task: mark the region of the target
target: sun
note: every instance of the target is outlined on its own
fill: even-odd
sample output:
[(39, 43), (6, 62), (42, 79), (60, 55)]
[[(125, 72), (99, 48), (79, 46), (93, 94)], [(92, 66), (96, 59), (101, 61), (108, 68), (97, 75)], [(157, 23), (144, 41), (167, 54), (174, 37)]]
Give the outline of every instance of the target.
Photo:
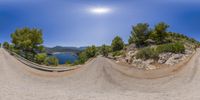
[(102, 7), (94, 7), (96, 8), (91, 8), (90, 11), (91, 13), (98, 14), (106, 14), (112, 11), (111, 10), (110, 8)]

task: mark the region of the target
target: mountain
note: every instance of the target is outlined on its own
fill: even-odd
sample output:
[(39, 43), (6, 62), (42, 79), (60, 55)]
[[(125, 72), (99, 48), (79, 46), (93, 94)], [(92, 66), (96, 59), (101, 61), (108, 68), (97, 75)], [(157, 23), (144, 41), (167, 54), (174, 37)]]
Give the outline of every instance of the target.
[(51, 47), (53, 48), (47, 47), (45, 47), (46, 52), (49, 54), (51, 54), (57, 52), (69, 52), (78, 53), (84, 50), (86, 47), (67, 47), (58, 46), (54, 47)]

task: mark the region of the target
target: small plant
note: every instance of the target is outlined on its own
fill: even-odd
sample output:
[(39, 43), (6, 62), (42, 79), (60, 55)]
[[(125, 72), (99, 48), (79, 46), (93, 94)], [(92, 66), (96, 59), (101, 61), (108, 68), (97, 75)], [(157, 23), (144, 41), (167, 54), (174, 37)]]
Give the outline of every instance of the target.
[(44, 62), (45, 62), (45, 64), (49, 66), (49, 65), (56, 66), (58, 65), (58, 59), (55, 57), (47, 57)]
[(68, 60), (68, 62), (67, 60), (65, 64), (68, 65), (72, 64), (71, 61)]
[(35, 57), (36, 62), (40, 64), (43, 64), (47, 56), (46, 53), (39, 53), (41, 54), (37, 54)]
[(114, 51), (116, 52), (112, 52), (113, 57), (120, 56), (125, 56), (125, 52), (121, 51)]
[(177, 42), (177, 43), (166, 44), (160, 45), (157, 47), (157, 51), (160, 53), (166, 52), (179, 53), (184, 53), (185, 49), (184, 45), (180, 43)]
[(146, 59), (144, 60), (149, 59), (158, 59), (158, 57), (159, 53), (157, 52), (155, 48), (154, 48), (147, 47), (142, 49), (136, 54), (136, 58), (139, 59), (139, 58), (142, 59)]

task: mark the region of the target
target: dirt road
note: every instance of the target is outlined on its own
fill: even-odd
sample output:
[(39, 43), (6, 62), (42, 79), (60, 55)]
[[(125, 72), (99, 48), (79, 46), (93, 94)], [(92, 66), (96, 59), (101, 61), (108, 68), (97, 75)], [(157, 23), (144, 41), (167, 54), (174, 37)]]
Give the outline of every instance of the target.
[(29, 67), (25, 65), (16, 60), (13, 56), (9, 55), (4, 49), (0, 49), (0, 100), (200, 100), (200, 69), (198, 68), (200, 65), (200, 50), (198, 50), (191, 60), (182, 70), (175, 74), (167, 77), (155, 79), (140, 79), (128, 76), (116, 70), (115, 67), (119, 66), (105, 58), (99, 57), (93, 60), (84, 66), (79, 70), (62, 77), (52, 77), (54, 78), (46, 77), (42, 77), (29, 72), (23, 68)]

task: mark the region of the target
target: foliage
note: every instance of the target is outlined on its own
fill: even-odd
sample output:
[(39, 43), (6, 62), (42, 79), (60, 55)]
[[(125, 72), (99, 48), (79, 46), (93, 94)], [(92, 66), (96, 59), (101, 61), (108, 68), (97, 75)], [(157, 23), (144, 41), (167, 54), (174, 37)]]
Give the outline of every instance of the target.
[(22, 29), (18, 29), (13, 33), (11, 34), (12, 42), (15, 46), (16, 49), (19, 49), (23, 51), (26, 55), (26, 57), (28, 58), (30, 57), (27, 57), (29, 55), (31, 55), (33, 60), (33, 57), (34, 57), (36, 53), (44, 51), (43, 50), (43, 48), (41, 44), (43, 43), (42, 35), (42, 31), (38, 29), (33, 28), (33, 29), (28, 28), (24, 28)]
[(85, 52), (88, 59), (89, 58), (96, 56), (97, 50), (95, 46), (93, 45), (90, 47), (86, 48)]
[(47, 58), (47, 54), (45, 53), (40, 53), (36, 55), (35, 56), (36, 62), (40, 64), (43, 64), (46, 58)]
[(180, 53), (184, 53), (185, 49), (184, 45), (180, 43), (169, 43), (171, 44), (166, 44), (160, 45), (154, 48), (148, 47), (143, 48), (139, 50), (140, 51), (136, 54), (136, 58), (145, 59), (157, 59), (159, 55), (160, 54), (165, 52)]
[(104, 44), (104, 45), (101, 46), (100, 50), (100, 54), (101, 54), (106, 57), (108, 56), (109, 51), (109, 47)]
[(8, 42), (4, 42), (3, 45), (3, 46), (5, 49), (9, 49), (9, 43)]
[(116, 52), (112, 52), (112, 56), (114, 57), (119, 56), (125, 56), (125, 52), (123, 51), (114, 51)]
[(137, 44), (135, 45), (139, 47), (145, 45), (145, 40), (147, 39), (147, 35), (148, 35), (150, 31), (149, 30), (149, 25), (146, 23), (141, 23), (137, 24), (137, 25), (132, 27), (131, 36), (130, 35), (128, 42), (129, 40), (129, 44), (133, 43)]
[(166, 42), (167, 34), (167, 30), (169, 27), (170, 26), (164, 23), (165, 22), (161, 22), (156, 25), (154, 30), (153, 31), (153, 35), (154, 33), (156, 37), (152, 38), (155, 40), (156, 40), (157, 45), (158, 44), (162, 44)]
[(184, 45), (180, 43), (176, 42), (178, 43), (173, 43), (160, 45), (157, 47), (157, 51), (160, 53), (166, 52), (179, 53), (184, 53), (185, 49)]
[(47, 57), (44, 62), (46, 64), (44, 65), (50, 66), (48, 65), (57, 66), (59, 61), (58, 60), (57, 58), (52, 56), (53, 57)]
[(159, 54), (158, 53), (155, 48), (147, 47), (146, 48), (142, 48), (136, 55), (137, 60), (138, 58), (142, 59), (146, 59), (144, 60), (149, 59), (157, 59)]
[(64, 64), (69, 65), (71, 64), (71, 61), (67, 60), (69, 61), (65, 61), (67, 62)]
[(97, 50), (95, 46), (94, 45), (92, 46), (87, 48), (83, 51), (80, 53), (79, 54), (78, 60), (74, 62), (74, 65), (79, 64), (84, 64), (88, 59), (96, 56), (97, 52)]
[(112, 46), (112, 50), (113, 52), (122, 50), (124, 47), (124, 43), (121, 37), (117, 36), (112, 40), (111, 48)]

